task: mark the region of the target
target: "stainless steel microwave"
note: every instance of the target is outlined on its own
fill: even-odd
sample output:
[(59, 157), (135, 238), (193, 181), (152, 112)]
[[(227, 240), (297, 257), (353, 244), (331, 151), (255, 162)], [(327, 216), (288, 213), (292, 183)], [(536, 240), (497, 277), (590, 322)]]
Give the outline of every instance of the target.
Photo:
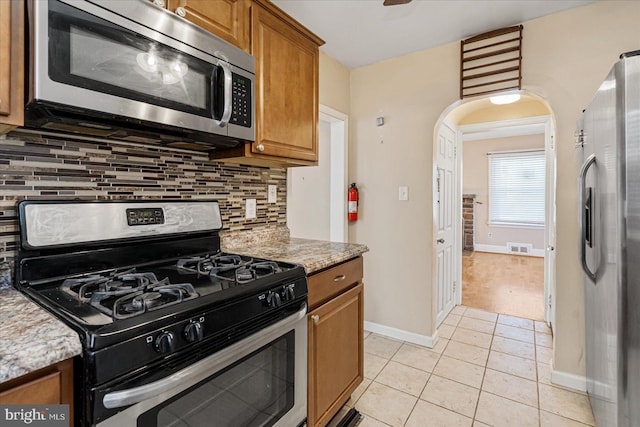
[(138, 142), (162, 143), (171, 146), (207, 150), (232, 147), (246, 141), (255, 141), (255, 58), (247, 53), (173, 13), (146, 0), (33, 0), (28, 3), (30, 41), (29, 96), (26, 108), (25, 126), (29, 127)]

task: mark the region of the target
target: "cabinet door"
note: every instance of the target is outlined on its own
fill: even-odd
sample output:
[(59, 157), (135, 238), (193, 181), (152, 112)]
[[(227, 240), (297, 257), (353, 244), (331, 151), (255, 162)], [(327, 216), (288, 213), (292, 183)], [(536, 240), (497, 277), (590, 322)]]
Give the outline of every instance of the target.
[(73, 420), (74, 413), (73, 412), (74, 395), (73, 390), (73, 359), (68, 359), (56, 364), (8, 381), (0, 384), (0, 405), (4, 405), (17, 404), (21, 405), (32, 404), (36, 405), (57, 404), (69, 404), (69, 425), (74, 425)]
[(24, 2), (19, 0), (0, 0), (0, 133), (4, 133), (18, 126), (23, 125), (24, 115), (24, 21)]
[(318, 81), (319, 54), (318, 45), (281, 19), (258, 5), (254, 4), (251, 11), (252, 23), (252, 53), (256, 58), (256, 73), (257, 77), (256, 90), (256, 140), (251, 147), (252, 153), (317, 162)]
[(248, 52), (249, 51), (250, 39), (249, 33), (250, 27), (250, 0), (167, 0), (167, 8), (174, 13), (178, 8), (182, 8), (185, 18), (208, 31), (215, 34), (234, 45)]
[(310, 313), (308, 319), (309, 359), (308, 410), (308, 427), (325, 426), (347, 401), (354, 390), (363, 381), (363, 284), (357, 286), (331, 300)]

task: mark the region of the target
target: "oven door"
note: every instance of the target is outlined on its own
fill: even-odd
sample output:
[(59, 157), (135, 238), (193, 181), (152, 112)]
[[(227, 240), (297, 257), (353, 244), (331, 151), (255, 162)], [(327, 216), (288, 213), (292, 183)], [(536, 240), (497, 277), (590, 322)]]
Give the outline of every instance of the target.
[[(222, 60), (135, 22), (125, 15), (119, 15), (88, 2), (49, 0), (34, 0), (29, 4), (33, 8), (31, 29), (34, 46), (32, 54), (33, 68), (31, 102), (71, 109), (80, 113), (109, 114), (130, 120), (135, 119), (154, 124), (228, 136), (228, 126), (232, 113), (233, 81), (250, 75)], [(171, 20), (172, 16), (148, 2), (139, 2), (146, 12), (158, 14), (158, 22)], [(184, 39), (188, 39), (189, 26), (182, 25)]]
[(106, 408), (126, 408), (96, 425), (102, 427), (142, 426), (146, 427), (175, 426), (208, 426), (227, 427), (264, 426), (295, 427), (305, 423), (307, 408), (307, 343), (306, 304), (300, 311), (228, 347), (182, 369), (166, 378), (125, 388), (120, 390), (112, 390), (103, 397), (102, 402)]

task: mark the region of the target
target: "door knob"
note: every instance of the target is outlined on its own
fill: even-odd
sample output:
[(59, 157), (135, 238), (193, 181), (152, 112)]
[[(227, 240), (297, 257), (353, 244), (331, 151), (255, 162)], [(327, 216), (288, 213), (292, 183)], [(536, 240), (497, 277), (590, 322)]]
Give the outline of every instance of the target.
[(439, 238), (438, 240), (437, 238), (437, 243), (445, 243), (445, 240), (443, 238)]

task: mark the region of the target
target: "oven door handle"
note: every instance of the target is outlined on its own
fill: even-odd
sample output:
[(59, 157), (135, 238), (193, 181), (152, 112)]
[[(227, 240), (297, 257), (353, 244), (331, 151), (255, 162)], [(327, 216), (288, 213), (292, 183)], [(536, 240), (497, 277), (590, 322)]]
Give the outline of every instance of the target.
[[(200, 373), (207, 372), (215, 373), (231, 364), (240, 352), (246, 347), (255, 345), (255, 340), (251, 335), (248, 339), (244, 339), (215, 353), (215, 357), (208, 357), (163, 379), (144, 385), (124, 390), (117, 391), (106, 394), (103, 398), (104, 407), (110, 409), (132, 405), (155, 397), (174, 387), (187, 383)], [(305, 303), (300, 311), (260, 331), (260, 333), (268, 336), (273, 334), (275, 339), (283, 330), (287, 330), (297, 322), (305, 317), (308, 308)]]

